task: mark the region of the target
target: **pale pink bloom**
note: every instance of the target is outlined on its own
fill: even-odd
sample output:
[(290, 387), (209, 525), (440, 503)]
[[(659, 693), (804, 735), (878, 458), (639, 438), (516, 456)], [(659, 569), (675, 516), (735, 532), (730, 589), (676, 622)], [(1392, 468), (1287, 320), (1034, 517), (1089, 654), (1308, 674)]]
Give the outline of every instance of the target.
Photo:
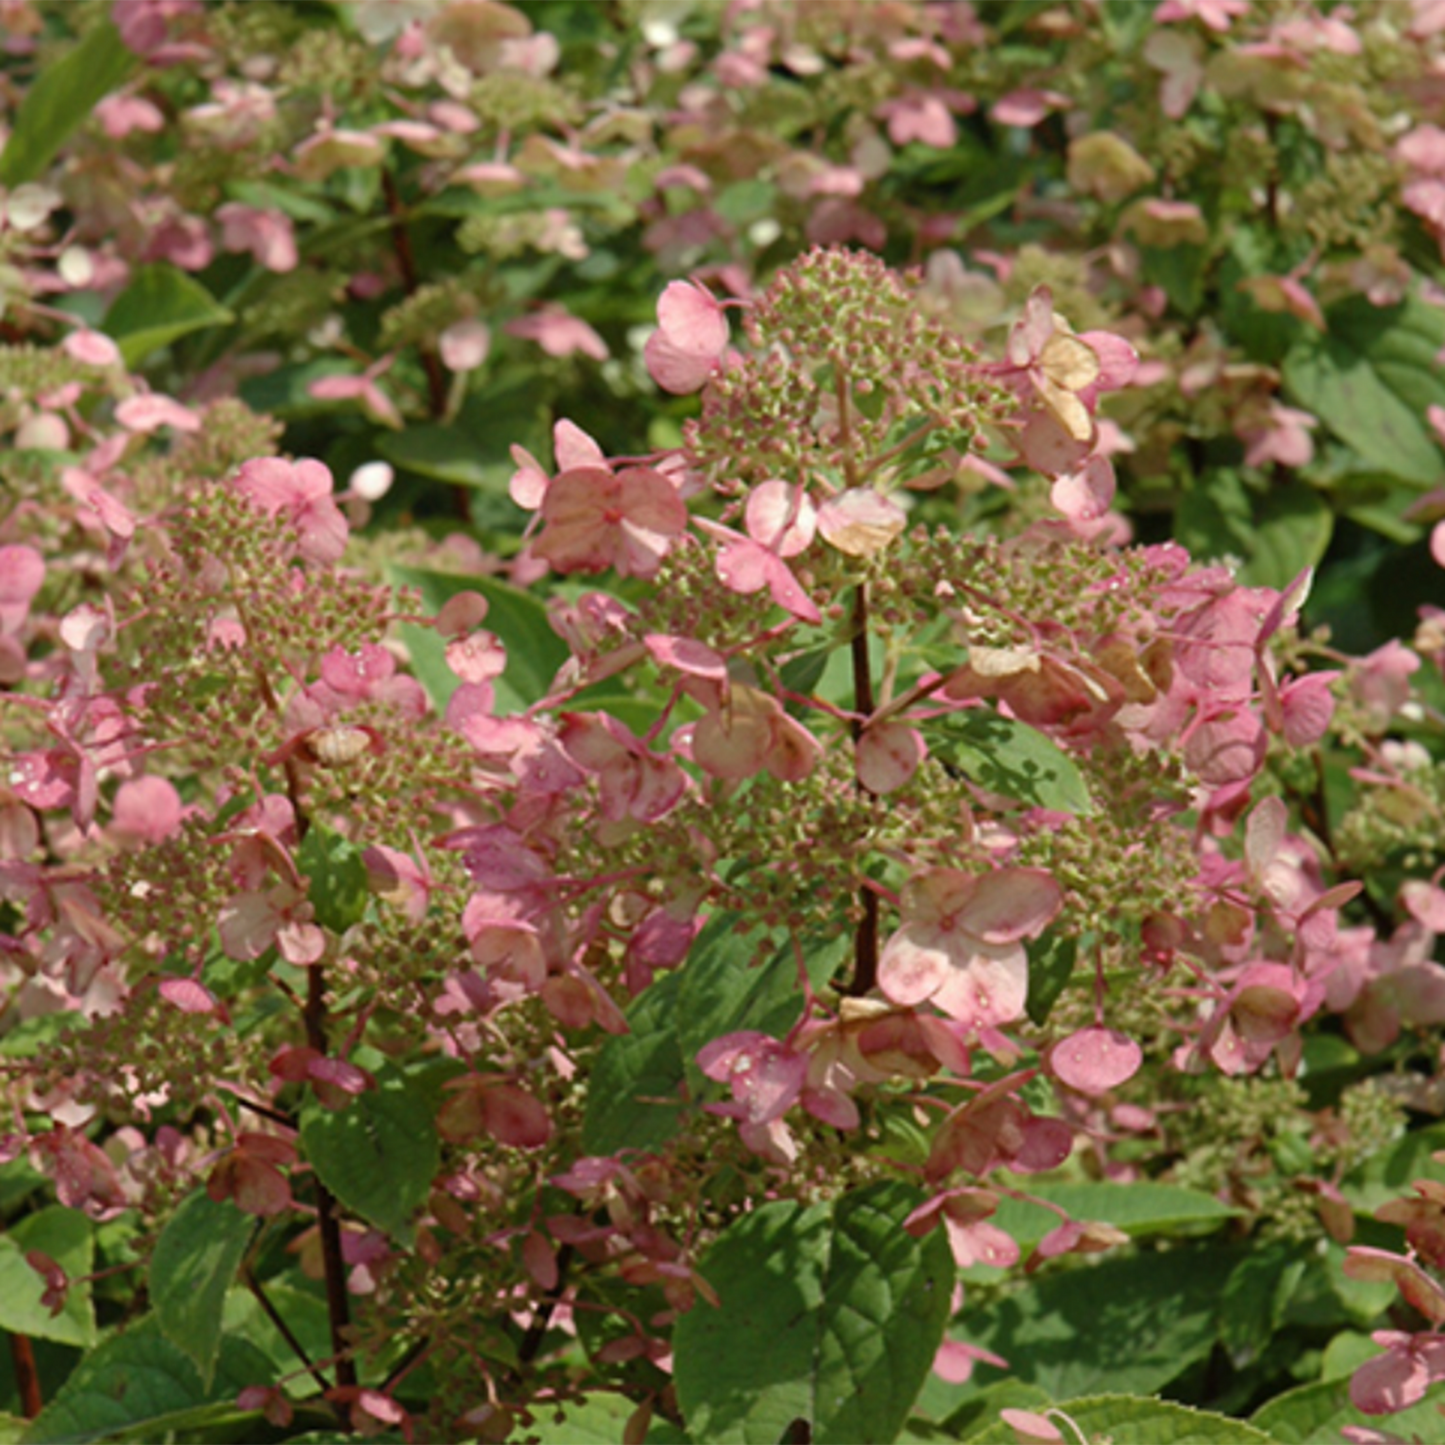
[(0, 633), (16, 633), (27, 618), (31, 602), (43, 583), (45, 575), (45, 564), (39, 552), (25, 544), (0, 545)]
[(438, 351), (444, 365), (453, 372), (464, 373), (480, 368), (490, 349), (490, 330), (484, 323), (474, 318), (455, 322), (444, 329), (438, 339)]
[(1326, 328), (1325, 319), (1317, 301), (1303, 285), (1298, 274), (1278, 275), (1258, 275), (1239, 280), (1237, 289), (1249, 295), (1266, 312), (1291, 314), (1323, 332)]
[(893, 720), (867, 727), (859, 739), (856, 748), (856, 769), (858, 778), (863, 787), (876, 795), (883, 795), (902, 786), (910, 780), (927, 754), (927, 745), (919, 731), (900, 720)]
[(704, 287), (696, 283), (676, 281), (667, 285), (657, 305), (658, 327), (644, 347), (644, 358), (649, 374), (661, 388), (675, 394), (686, 394), (699, 390), (719, 365), (727, 349), (730, 331), (721, 306)]
[(762, 546), (782, 557), (794, 556), (805, 550), (812, 542), (817, 527), (817, 509), (803, 487), (772, 478), (751, 489), (745, 509), (745, 524), (748, 535)]
[(788, 715), (774, 698), (753, 688), (735, 684), (692, 729), (690, 740), (692, 760), (715, 777), (734, 780), (751, 777), (764, 770), (782, 781), (799, 781), (810, 775), (823, 750), (819, 741), (799, 722)]
[(821, 616), (816, 606), (779, 555), (756, 542), (706, 518), (697, 518), (698, 528), (724, 544), (715, 558), (716, 575), (725, 586), (741, 595), (750, 595), (767, 588), (775, 603), (803, 621), (818, 622)]
[(481, 195), (498, 195), (517, 190), (526, 184), (526, 177), (516, 166), (504, 161), (477, 162), (462, 168), (452, 174), (451, 180), (455, 183), (468, 185)]
[(1249, 466), (1266, 466), (1274, 463), (1295, 469), (1307, 464), (1313, 456), (1313, 443), (1309, 432), (1318, 425), (1317, 419), (1309, 413), (1271, 399), (1263, 413), (1256, 410), (1236, 422), (1237, 434), (1247, 447), (1245, 461)]
[(932, 1372), (949, 1384), (962, 1384), (969, 1380), (977, 1363), (985, 1363), (1000, 1369), (1007, 1369), (1009, 1362), (984, 1348), (946, 1337), (937, 1350), (932, 1366)]
[(1363, 43), (1357, 31), (1339, 17), (1308, 13), (1284, 21), (1272, 27), (1272, 35), (1275, 40), (1304, 54), (1322, 50), (1344, 55), (1354, 56), (1362, 53)]
[(305, 893), (290, 882), (281, 881), (264, 890), (245, 891), (230, 899), (221, 909), (217, 918), (217, 929), (223, 949), (229, 957), (243, 961), (258, 959), (273, 943), (287, 962), (300, 966), (315, 964), (325, 952), (325, 933), (312, 920), (313, 908)]
[(148, 224), (146, 243), (141, 257), (143, 261), (166, 260), (185, 270), (196, 271), (205, 269), (214, 260), (214, 250), (206, 222), (196, 216), (180, 214), (167, 216)]
[(659, 471), (644, 467), (628, 468), (615, 475), (604, 466), (586, 465), (563, 470), (548, 486), (540, 512), (546, 526), (532, 549), (560, 572), (599, 572), (611, 567), (624, 575), (649, 577), (655, 574), (663, 558), (687, 526), (687, 511), (670, 480)]
[(237, 490), (266, 515), (283, 518), (299, 533), (301, 554), (314, 562), (327, 563), (337, 561), (345, 550), (348, 532), (346, 520), (332, 499), (333, 478), (323, 463), (308, 458), (293, 462), (278, 458), (257, 458), (244, 463), (233, 480)]
[(249, 252), (257, 263), (269, 271), (283, 273), (294, 270), (299, 260), (291, 218), (279, 210), (257, 208), (231, 202), (220, 207), (215, 214), (222, 227), (222, 245), (229, 252)]
[(590, 325), (566, 311), (560, 304), (548, 303), (531, 313), (508, 322), (503, 329), (507, 334), (536, 342), (549, 356), (562, 357), (578, 352), (598, 361), (606, 360), (610, 353), (605, 342)]
[(932, 868), (910, 881), (902, 896), (902, 925), (883, 948), (878, 974), (879, 988), (893, 1002), (910, 1007), (929, 1000), (948, 1016), (970, 1026), (994, 1026), (1011, 1022), (1022, 1014), (1027, 991), (1028, 963), (1022, 940), (1039, 934), (1062, 906), (1063, 894), (1055, 880), (1040, 868), (1010, 868), (975, 876), (954, 869)]
[(404, 423), (395, 403), (376, 385), (376, 378), (388, 370), (395, 360), (395, 355), (387, 355), (379, 359), (359, 374), (334, 374), (317, 379), (309, 384), (308, 393), (317, 400), (360, 400), (368, 415), (374, 420), (393, 429), (400, 429)]
[(1289, 965), (1256, 962), (1245, 969), (1225, 1000), (1217, 1006), (1200, 1037), (1199, 1048), (1224, 1074), (1252, 1073), (1262, 1066), (1279, 1045), (1283, 1061), (1297, 1063), (1300, 1042), (1296, 1031), (1316, 1011), (1325, 998), (1323, 981), (1303, 978)]
[(1072, 108), (1073, 101), (1062, 93), (1029, 87), (1011, 91), (999, 99), (991, 109), (990, 115), (994, 123), (1016, 127), (1032, 128), (1054, 111)]
[(97, 366), (111, 366), (121, 361), (121, 353), (114, 341), (103, 333), (86, 327), (68, 333), (61, 344), (62, 349), (75, 359)]
[(949, 149), (956, 143), (957, 131), (949, 106), (941, 94), (933, 92), (913, 92), (879, 104), (874, 113), (881, 119), (886, 120), (889, 138), (897, 147), (916, 142), (938, 149)]
[(1164, 0), (1154, 11), (1153, 18), (1162, 24), (1196, 18), (1212, 30), (1222, 33), (1230, 30), (1233, 18), (1247, 16), (1250, 10), (1250, 0)]
[(111, 832), (126, 839), (155, 844), (170, 836), (180, 825), (182, 814), (181, 800), (173, 784), (163, 777), (147, 775), (121, 783), (117, 791), (112, 811)]
[(384, 156), (384, 147), (381, 141), (368, 132), (343, 129), (326, 129), (302, 142), (293, 153), (293, 170), (299, 180), (314, 182), (325, 181), (339, 168), (379, 166)]
[(122, 139), (134, 131), (156, 133), (162, 130), (165, 124), (164, 116), (153, 103), (140, 96), (129, 94), (113, 94), (103, 98), (95, 107), (93, 115), (110, 139)]
[(1053, 481), (1051, 488), (1051, 500), (1056, 509), (1072, 521), (1094, 522), (1107, 512), (1115, 494), (1116, 480), (1113, 466), (1105, 456), (1097, 454), (1088, 458), (1080, 469), (1062, 474)]
[(1395, 144), (1393, 152), (1396, 158), (1417, 172), (1426, 175), (1445, 177), (1445, 131), (1433, 124), (1421, 124), (1409, 131)]
[[(1384, 1347), (1385, 1353), (1368, 1360), (1356, 1369), (1350, 1381), (1350, 1399), (1361, 1412), (1375, 1415), (1397, 1413), (1420, 1401), (1434, 1382), (1445, 1378), (1445, 1335), (1424, 1332), (1417, 1334), (1386, 1330), (1374, 1332), (1371, 1337), (1375, 1343)], [(1345, 1273), (1351, 1274), (1347, 1259)]]
[(1035, 1441), (1050, 1445), (1066, 1439), (1060, 1429), (1044, 1415), (1037, 1412), (1010, 1407), (999, 1409), (1000, 1419), (1012, 1429), (1020, 1445)]
[(115, 410), (116, 420), (129, 431), (151, 433), (164, 426), (182, 432), (194, 432), (200, 429), (201, 419), (194, 411), (169, 397), (158, 393), (147, 393), (127, 398), (118, 404)]
[(1169, 201), (1157, 196), (1150, 196), (1145, 200), (1137, 201), (1125, 211), (1119, 224), (1121, 229), (1133, 232), (1136, 238), (1145, 245), (1167, 250), (1172, 246), (1199, 246), (1209, 239), (1209, 228), (1200, 209), (1191, 201)]
[(1050, 1054), (1050, 1066), (1055, 1075), (1068, 1086), (1090, 1095), (1104, 1093), (1131, 1078), (1142, 1064), (1142, 1051), (1138, 1043), (1125, 1034), (1096, 1025), (1075, 1032), (1054, 1046)]
[(654, 753), (619, 720), (606, 713), (565, 717), (559, 741), (573, 761), (598, 779), (600, 811), (603, 817), (615, 821), (630, 817), (651, 823), (666, 815), (680, 800), (686, 788), (686, 776), (672, 759)]
[(1172, 30), (1154, 30), (1145, 41), (1142, 53), (1148, 64), (1163, 74), (1160, 86), (1160, 105), (1165, 115), (1174, 120), (1180, 119), (1188, 112), (1203, 79), (1204, 71), (1200, 43), (1194, 35)]

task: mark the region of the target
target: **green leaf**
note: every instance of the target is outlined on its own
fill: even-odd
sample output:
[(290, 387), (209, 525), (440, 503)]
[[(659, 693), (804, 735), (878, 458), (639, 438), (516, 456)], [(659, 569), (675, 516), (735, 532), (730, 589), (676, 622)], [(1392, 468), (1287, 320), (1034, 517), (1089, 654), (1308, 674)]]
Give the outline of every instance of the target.
[(499, 473), (497, 462), (486, 459), (482, 446), (458, 428), (427, 424), (411, 426), (401, 431), (379, 435), (376, 440), (377, 449), (385, 460), (425, 477), (455, 485), (482, 488), (505, 488), (507, 476), (516, 466), (508, 461), (505, 475)]
[(526, 1438), (540, 1445), (615, 1445), (622, 1439), (625, 1425), (638, 1408), (637, 1403), (615, 1393), (592, 1393), (580, 1400), (563, 1405), (559, 1411), (544, 1407), (534, 1407), (534, 1423), (526, 1431)]
[(1316, 566), (1323, 559), (1333, 533), (1334, 516), (1327, 502), (1314, 488), (1296, 481), (1272, 487), (1256, 504), (1245, 564), (1238, 575), (1244, 584), (1282, 589), (1305, 568)]
[(1204, 1192), (1176, 1185), (1138, 1180), (1125, 1184), (1098, 1182), (1024, 1184), (1029, 1193), (1064, 1208), (1076, 1220), (1107, 1222), (1135, 1237), (1166, 1232), (1175, 1233), (1191, 1229), (1201, 1231), (1219, 1228), (1242, 1212)]
[(173, 1425), (204, 1405), (224, 1404), (229, 1411), (236, 1395), (248, 1385), (270, 1383), (275, 1377), (269, 1361), (249, 1343), (231, 1338), (223, 1339), (215, 1373), (208, 1387), (190, 1357), (164, 1337), (155, 1316), (148, 1316), (133, 1327), (104, 1341), (78, 1364), (59, 1391), (25, 1433), (23, 1445), (81, 1445), (104, 1439), (162, 1440), (168, 1438), (167, 1421)]
[(1342, 1378), (1300, 1386), (1270, 1400), (1251, 1416), (1249, 1423), (1280, 1445), (1339, 1445), (1344, 1427), (1359, 1426), (1387, 1431), (1394, 1439), (1427, 1441), (1440, 1439), (1441, 1406), (1445, 1404), (1445, 1385), (1434, 1386), (1422, 1400), (1404, 1410), (1385, 1417), (1367, 1415), (1350, 1403), (1348, 1379)]
[(1334, 515), (1325, 499), (1314, 488), (1296, 480), (1258, 493), (1247, 486), (1235, 471), (1220, 468), (1211, 471), (1185, 492), (1176, 513), (1176, 539), (1200, 560), (1241, 559), (1240, 577), (1248, 585), (1282, 588), (1306, 567), (1316, 566), (1323, 557), (1333, 534)]
[(931, 1366), (948, 1316), (954, 1273), (952, 1257), (940, 1230), (919, 1241), (902, 1230), (902, 1221), (922, 1197), (902, 1183), (883, 1183), (808, 1208), (794, 1202), (771, 1202), (732, 1223), (699, 1266), (721, 1297), (718, 1309), (701, 1302), (678, 1322), (675, 1332), (675, 1383), (690, 1436), (712, 1442), (776, 1442), (800, 1419), (808, 1424), (815, 1442), (891, 1441), (899, 1434)]
[(1083, 777), (1072, 759), (1040, 731), (1014, 719), (1006, 718), (989, 708), (978, 707), (935, 720), (924, 729), (931, 752), (983, 788), (1033, 806), (1085, 816), (1095, 810)]
[[(1111, 1441), (1111, 1445), (1277, 1445), (1263, 1429), (1230, 1417), (1164, 1401), (1119, 1394), (1067, 1400), (1053, 1406), (1056, 1424), (1065, 1440)], [(987, 1428), (967, 1437), (970, 1445), (1017, 1445), (1017, 1434), (1003, 1419), (995, 1419)], [(1077, 1427), (1077, 1436), (1063, 1421), (1064, 1416)]]
[(12, 131), (0, 155), (0, 185), (14, 187), (37, 178), (74, 130), (91, 115), (96, 105), (128, 77), (138, 58), (124, 44), (115, 25), (107, 17), (94, 24), (78, 42), (59, 59), (41, 68), (26, 92), (15, 116)]
[(311, 1103), (302, 1116), (301, 1139), (305, 1153), (324, 1185), (350, 1210), (407, 1245), (411, 1241), (411, 1216), (426, 1198), (439, 1165), (440, 1153), (433, 1108), (400, 1070), (393, 1067), (376, 1071), (377, 1086), (360, 1094), (339, 1112)]
[(234, 316), (199, 283), (171, 264), (157, 263), (137, 269), (130, 284), (113, 302), (101, 327), (117, 343), (127, 367), (134, 367), (149, 353), (195, 331), (231, 322)]
[[(89, 1276), (94, 1267), (93, 1224), (81, 1211), (56, 1205), (45, 1208), (16, 1222), (0, 1238), (0, 1330), (87, 1348), (96, 1342), (96, 1327)], [(25, 1254), (35, 1250), (52, 1257), (74, 1283), (67, 1291), (63, 1308), (57, 1316), (41, 1300), (46, 1286), (42, 1276), (25, 1261)]]
[[(489, 609), (482, 625), (500, 639), (507, 651), (506, 670), (496, 682), (497, 713), (522, 710), (545, 696), (568, 653), (567, 646), (552, 628), (545, 607), (535, 596), (490, 578), (458, 575), (393, 564), (386, 569), (391, 583), (418, 588), (428, 611), (434, 614), (452, 596), (463, 591), (475, 591), (486, 597)], [(446, 694), (438, 705), (443, 706), (458, 682), (444, 661), (445, 643), (432, 629), (413, 626), (402, 629), (419, 678), (427, 661), (445, 671), (447, 679), (435, 679), (436, 688)]]
[(257, 1223), (228, 1200), (213, 1201), (202, 1187), (185, 1198), (156, 1241), (148, 1273), (148, 1286), (155, 1316), (166, 1338), (185, 1352), (199, 1369), (203, 1385), (208, 1388), (220, 1350), (224, 1301)]
[[(1036, 1278), (1002, 1298), (977, 1310), (965, 1309), (954, 1332), (958, 1338), (987, 1349), (1009, 1361), (1017, 1378), (1038, 1385), (1058, 1400), (1107, 1386), (1144, 1394), (1157, 1391), (1210, 1351), (1215, 1341), (1219, 1284), (1231, 1262), (1215, 1246), (1104, 1257), (1096, 1262)], [(986, 1364), (952, 1397), (958, 1402), (996, 1376)]]
[(1306, 1264), (1298, 1248), (1280, 1241), (1253, 1250), (1230, 1271), (1221, 1295), (1220, 1306), (1221, 1338), (1226, 1347), (1237, 1357), (1252, 1360), (1262, 1352), (1282, 1322), (1290, 1300), (1305, 1272)]
[(308, 879), (308, 898), (314, 908), (317, 923), (336, 933), (341, 933), (361, 920), (369, 900), (368, 878), (360, 849), (348, 839), (314, 822), (300, 846), (297, 860), (300, 872)]
[(1434, 358), (1445, 344), (1445, 315), (1416, 296), (1395, 307), (1377, 308), (1362, 297), (1353, 297), (1328, 311), (1328, 333), (1307, 335), (1284, 358), (1283, 373), (1289, 399), (1308, 410), (1375, 469), (1425, 487), (1436, 483), (1442, 469), (1442, 457), (1425, 418), (1428, 406), (1445, 403), (1445, 384)]
[(611, 1154), (622, 1148), (655, 1149), (672, 1139), (682, 1127), (683, 1105), (681, 1093), (686, 1074), (677, 1028), (680, 973), (670, 972), (657, 979), (634, 1001), (627, 1014), (629, 1033), (609, 1038), (600, 1050), (591, 1072), (582, 1132), (583, 1152), (598, 1155)]
[(1029, 950), (1026, 1013), (1032, 1023), (1040, 1027), (1046, 1022), (1054, 1004), (1062, 993), (1072, 975), (1077, 961), (1078, 939), (1050, 932)]

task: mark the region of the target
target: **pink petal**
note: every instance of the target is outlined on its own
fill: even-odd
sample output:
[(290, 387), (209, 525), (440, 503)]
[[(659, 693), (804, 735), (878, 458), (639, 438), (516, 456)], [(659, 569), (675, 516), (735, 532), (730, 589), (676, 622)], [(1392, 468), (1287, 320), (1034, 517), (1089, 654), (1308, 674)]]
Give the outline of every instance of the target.
[(1055, 1046), (1051, 1056), (1052, 1071), (1066, 1084), (1087, 1094), (1100, 1094), (1124, 1082), (1136, 1073), (1142, 1062), (1142, 1051), (1135, 1041), (1122, 1033), (1096, 1026), (1078, 1031)]
[(915, 729), (900, 721), (888, 721), (865, 730), (857, 745), (856, 767), (859, 780), (866, 789), (877, 795), (886, 794), (903, 785), (912, 778), (927, 751), (922, 735)]

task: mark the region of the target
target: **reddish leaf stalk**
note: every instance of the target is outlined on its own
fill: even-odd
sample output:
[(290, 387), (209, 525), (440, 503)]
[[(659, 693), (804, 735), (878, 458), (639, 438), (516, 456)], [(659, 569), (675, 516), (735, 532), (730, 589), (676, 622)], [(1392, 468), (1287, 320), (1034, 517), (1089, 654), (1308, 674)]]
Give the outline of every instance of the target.
[(27, 1335), (11, 1333), (10, 1340), (13, 1371), (23, 1414), (27, 1419), (34, 1419), (42, 1412), (44, 1402), (31, 1339)]
[[(333, 1196), (316, 1176), (316, 1206), (332, 1345), (337, 1358), (336, 1369), (338, 1385), (353, 1388), (358, 1382), (348, 1338), (350, 1323), (345, 1267), (341, 1245), (341, 1233)], [(323, 967), (319, 963), (308, 969), (308, 990), (304, 1016), (308, 1045), (323, 1055), (327, 1049), (326, 1028), (325, 981)]]
[[(855, 718), (852, 729), (855, 744), (861, 737), (867, 720), (876, 709), (869, 664), (868, 607), (866, 584), (860, 583), (855, 590), (854, 596), (851, 656), (853, 669)], [(854, 996), (864, 996), (872, 990), (877, 978), (879, 943), (879, 907), (877, 895), (865, 885), (859, 889), (859, 901), (862, 911), (855, 934), (855, 961), (854, 974), (848, 992)]]

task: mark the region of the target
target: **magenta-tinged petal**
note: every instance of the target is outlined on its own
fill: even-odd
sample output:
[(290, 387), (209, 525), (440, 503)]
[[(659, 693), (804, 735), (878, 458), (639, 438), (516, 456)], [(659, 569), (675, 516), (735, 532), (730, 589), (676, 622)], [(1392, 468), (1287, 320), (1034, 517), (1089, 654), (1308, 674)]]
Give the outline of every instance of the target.
[(117, 791), (112, 814), (112, 827), (125, 836), (152, 843), (159, 842), (170, 835), (179, 825), (182, 811), (181, 800), (174, 786), (166, 779), (154, 776), (145, 776), (122, 784)]
[(926, 745), (919, 731), (900, 721), (889, 721), (868, 728), (859, 739), (856, 750), (856, 766), (859, 780), (866, 789), (877, 795), (886, 794), (905, 784), (914, 774), (926, 754)]
[(1056, 880), (1041, 868), (1009, 868), (982, 875), (962, 918), (962, 925), (973, 936), (993, 944), (1011, 942), (1039, 933), (1051, 920), (1062, 906), (1063, 894)]
[(0, 631), (9, 632), (17, 630), (27, 615), (31, 601), (43, 583), (45, 575), (45, 564), (39, 552), (25, 544), (12, 544), (0, 547)]
[(657, 306), (659, 326), (674, 346), (699, 354), (719, 355), (727, 345), (729, 336), (727, 321), (720, 304), (704, 287), (692, 282), (674, 281), (664, 289)]
[(540, 1148), (550, 1139), (552, 1131), (550, 1119), (543, 1105), (527, 1091), (515, 1085), (501, 1084), (489, 1087), (482, 1093), (482, 1111), (487, 1131), (501, 1143), (524, 1149)]
[(1100, 1094), (1124, 1082), (1136, 1073), (1142, 1062), (1142, 1051), (1136, 1041), (1121, 1033), (1101, 1027), (1090, 1027), (1074, 1033), (1055, 1047), (1051, 1056), (1053, 1073), (1067, 1085), (1087, 1094)]
[(644, 347), (644, 363), (649, 374), (662, 390), (677, 395), (688, 395), (702, 388), (716, 366), (715, 358), (678, 347), (663, 331), (659, 330), (650, 337)]
[(928, 924), (907, 924), (895, 933), (886, 944), (879, 961), (878, 984), (884, 995), (895, 1003), (910, 1006), (923, 1002), (932, 996), (945, 981), (949, 972), (948, 956), (939, 945), (939, 932)]
[(817, 527), (817, 509), (803, 488), (775, 479), (763, 482), (750, 492), (745, 512), (745, 525), (749, 536), (782, 558), (797, 555), (811, 544)]

